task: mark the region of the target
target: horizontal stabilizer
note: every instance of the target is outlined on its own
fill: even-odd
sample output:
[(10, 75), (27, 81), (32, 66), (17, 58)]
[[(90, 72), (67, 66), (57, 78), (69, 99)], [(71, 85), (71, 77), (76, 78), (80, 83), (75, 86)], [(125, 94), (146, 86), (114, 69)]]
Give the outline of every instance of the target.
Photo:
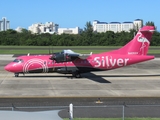
[(145, 31), (148, 32), (146, 31), (150, 32), (154, 32), (155, 30), (156, 29), (152, 26), (146, 26), (142, 27), (139, 31), (141, 32)]

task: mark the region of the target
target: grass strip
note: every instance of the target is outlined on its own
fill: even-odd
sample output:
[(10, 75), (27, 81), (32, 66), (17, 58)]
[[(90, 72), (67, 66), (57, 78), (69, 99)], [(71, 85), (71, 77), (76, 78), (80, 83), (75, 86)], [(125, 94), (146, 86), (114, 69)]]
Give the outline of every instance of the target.
[[(30, 53), (31, 54), (49, 54), (49, 47), (47, 46), (0, 46), (0, 54), (26, 54)], [(94, 53), (98, 53), (110, 51), (110, 50), (119, 48), (121, 46), (55, 46), (54, 49), (50, 48), (50, 53), (53, 52), (60, 52), (62, 50), (67, 48), (72, 50), (72, 49), (76, 48), (77, 49), (73, 50), (75, 52), (84, 54), (85, 53), (87, 54), (91, 52)], [(160, 54), (160, 46), (156, 47), (154, 46), (149, 49), (149, 54)]]

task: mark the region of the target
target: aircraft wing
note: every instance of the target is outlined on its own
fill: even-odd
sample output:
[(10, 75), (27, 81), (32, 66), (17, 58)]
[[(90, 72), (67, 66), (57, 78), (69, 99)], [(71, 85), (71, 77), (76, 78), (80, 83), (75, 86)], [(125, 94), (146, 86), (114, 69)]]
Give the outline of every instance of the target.
[(50, 59), (53, 60), (55, 60), (57, 62), (65, 62), (72, 61), (78, 58), (81, 59), (85, 59), (92, 55), (92, 51), (90, 54), (82, 54), (74, 52), (71, 50), (64, 50), (61, 52), (55, 53), (51, 55)]
[(71, 50), (64, 50), (64, 54), (65, 54), (69, 57), (70, 57), (72, 58), (70, 59), (75, 58), (85, 59), (92, 55), (92, 51), (90, 54), (82, 54), (74, 52)]

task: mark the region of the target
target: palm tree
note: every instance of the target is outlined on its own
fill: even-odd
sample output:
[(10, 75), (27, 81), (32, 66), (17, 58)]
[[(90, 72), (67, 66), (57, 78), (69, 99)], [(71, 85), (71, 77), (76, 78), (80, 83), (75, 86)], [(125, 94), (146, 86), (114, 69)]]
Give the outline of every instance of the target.
[(154, 23), (153, 21), (148, 21), (147, 23), (146, 21), (146, 26), (154, 26), (157, 31), (157, 28)]
[(93, 32), (93, 27), (90, 21), (88, 23), (87, 21), (84, 29), (85, 32)]

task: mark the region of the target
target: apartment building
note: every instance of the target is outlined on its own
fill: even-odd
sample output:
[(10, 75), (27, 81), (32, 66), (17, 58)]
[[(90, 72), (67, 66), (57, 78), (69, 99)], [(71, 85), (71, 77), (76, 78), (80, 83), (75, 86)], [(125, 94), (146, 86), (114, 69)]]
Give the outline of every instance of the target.
[(125, 31), (128, 32), (132, 29), (136, 29), (137, 30), (143, 26), (143, 20), (139, 19), (137, 19), (132, 22), (121, 22), (123, 23), (119, 22), (111, 22), (109, 23), (105, 22), (101, 22), (97, 20), (94, 20), (93, 23), (93, 28), (94, 32), (101, 32), (112, 31), (116, 33), (117, 32)]

